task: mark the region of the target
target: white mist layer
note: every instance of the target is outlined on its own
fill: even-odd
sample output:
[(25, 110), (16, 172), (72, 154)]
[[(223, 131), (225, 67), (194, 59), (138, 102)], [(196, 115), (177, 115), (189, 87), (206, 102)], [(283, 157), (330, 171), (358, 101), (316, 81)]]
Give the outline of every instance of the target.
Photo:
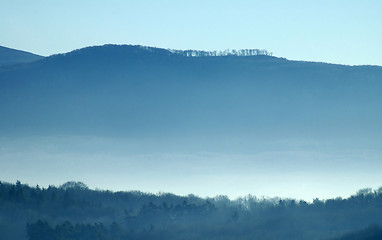
[[(0, 139), (0, 180), (11, 182), (18, 180), (24, 183), (46, 187), (50, 185), (60, 185), (69, 180), (81, 181), (93, 188), (117, 191), (138, 190), (151, 193), (166, 192), (182, 195), (194, 194), (203, 197), (221, 195), (227, 195), (232, 199), (250, 194), (257, 196), (295, 198), (310, 201), (315, 198), (325, 199), (339, 197), (347, 197), (366, 187), (377, 188), (382, 185), (382, 177), (380, 173), (382, 166), (382, 151), (369, 147), (358, 148), (340, 147), (327, 142), (288, 140), (269, 142), (253, 142), (254, 148), (245, 154), (240, 154), (229, 148), (216, 152), (197, 147), (187, 150), (161, 145), (160, 140), (140, 140), (91, 137), (61, 137), (4, 138)], [(195, 140), (188, 140), (191, 145)]]

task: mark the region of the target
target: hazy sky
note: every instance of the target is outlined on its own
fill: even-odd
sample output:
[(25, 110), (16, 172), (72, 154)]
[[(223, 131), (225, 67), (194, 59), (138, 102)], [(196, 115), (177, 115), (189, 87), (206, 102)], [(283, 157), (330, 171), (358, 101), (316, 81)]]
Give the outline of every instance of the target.
[(0, 10), (0, 45), (46, 55), (64, 52), (91, 45), (99, 45), (108, 43), (125, 44), (136, 44), (167, 48), (182, 49), (216, 50), (250, 48), (266, 49), (278, 56), (290, 59), (320, 61), (353, 65), (364, 64), (382, 65), (382, 0), (318, 0), (314, 1), (300, 0), (235, 1), (211, 0), (176, 1), (140, 0), (107, 1), (49, 0), (2, 0)]

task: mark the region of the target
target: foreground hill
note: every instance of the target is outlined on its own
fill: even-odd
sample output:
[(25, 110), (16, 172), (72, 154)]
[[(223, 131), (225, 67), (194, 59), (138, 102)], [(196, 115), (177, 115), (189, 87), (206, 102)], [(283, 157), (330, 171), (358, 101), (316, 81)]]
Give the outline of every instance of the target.
[(34, 54), (27, 52), (9, 48), (0, 46), (0, 66), (3, 65), (9, 65), (21, 63), (25, 63), (32, 62), (43, 59), (44, 57)]
[(265, 55), (240, 56), (236, 55), (216, 56), (201, 55), (192, 57), (187, 56), (186, 52), (127, 45), (107, 45), (81, 49), (65, 54), (55, 55), (19, 68), (0, 72), (0, 132), (3, 136), (18, 135), (43, 135), (60, 134), (128, 136), (132, 137), (169, 136), (194, 136), (201, 139), (210, 136), (231, 138), (249, 136), (260, 139), (305, 137), (320, 139), (341, 138), (346, 139), (361, 138), (379, 141), (382, 130), (382, 67), (372, 66), (347, 66), (319, 63), (290, 61)]
[(81, 239), (85, 240), (140, 239), (257, 239), (303, 239), (328, 239), (338, 237), (338, 239), (379, 239), (381, 231), (378, 225), (382, 226), (382, 187), (375, 191), (364, 189), (346, 199), (341, 198), (322, 200), (315, 199), (312, 203), (291, 199), (260, 199), (250, 195), (233, 201), (224, 196), (218, 196), (214, 198), (201, 198), (193, 195), (181, 196), (170, 194), (151, 194), (139, 192), (114, 192), (89, 190), (84, 183), (69, 182), (59, 187), (52, 186), (48, 188), (30, 187), (19, 182), (12, 184), (2, 182), (0, 186), (0, 222), (1, 240)]

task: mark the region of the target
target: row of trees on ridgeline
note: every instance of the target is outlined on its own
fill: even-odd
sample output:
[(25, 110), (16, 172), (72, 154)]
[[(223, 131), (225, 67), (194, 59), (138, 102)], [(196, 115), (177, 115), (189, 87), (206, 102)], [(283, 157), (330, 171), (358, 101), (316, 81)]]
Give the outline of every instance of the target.
[(246, 49), (234, 50), (226, 49), (228, 50), (220, 51), (211, 51), (191, 50), (170, 50), (171, 52), (185, 56), (190, 57), (201, 57), (220, 56), (255, 56), (260, 55), (271, 56), (274, 54), (263, 49)]

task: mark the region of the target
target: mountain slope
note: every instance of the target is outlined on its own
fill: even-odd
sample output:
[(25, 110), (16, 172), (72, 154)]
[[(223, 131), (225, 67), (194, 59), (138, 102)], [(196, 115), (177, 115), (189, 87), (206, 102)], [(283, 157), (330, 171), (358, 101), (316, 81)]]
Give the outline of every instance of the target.
[(252, 56), (223, 56), (189, 57), (163, 49), (134, 46), (105, 45), (77, 50), (66, 54), (56, 55), (17, 69), (0, 72), (0, 111), (3, 116), (0, 121), (0, 133), (4, 135), (24, 134), (69, 134), (112, 135), (136, 137), (149, 136), (194, 136), (199, 138), (210, 137), (272, 139), (299, 138), (370, 138), (380, 141), (382, 114), (382, 67), (370, 66), (347, 66), (319, 63), (290, 61), (283, 59), (262, 55)]
[(34, 54), (27, 52), (9, 48), (0, 46), (0, 65), (9, 65), (13, 64), (22, 63), (33, 62), (41, 59), (45, 57)]

